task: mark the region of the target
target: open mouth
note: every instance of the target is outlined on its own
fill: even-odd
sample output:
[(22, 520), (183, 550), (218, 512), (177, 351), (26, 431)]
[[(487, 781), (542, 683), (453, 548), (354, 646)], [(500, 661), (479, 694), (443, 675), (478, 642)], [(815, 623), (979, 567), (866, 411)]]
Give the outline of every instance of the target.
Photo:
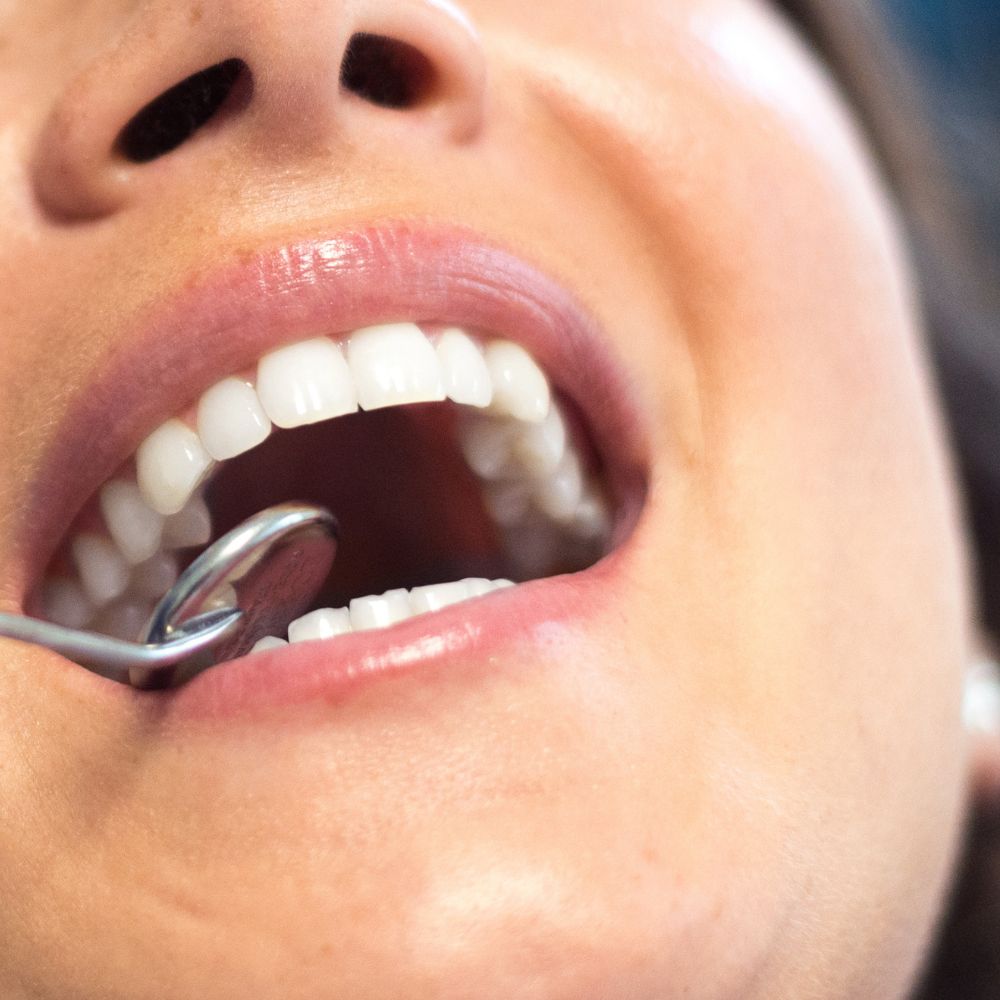
[(497, 335), (405, 321), (294, 342), (263, 355), (252, 369), (230, 375), (209, 388), (191, 409), (160, 424), (85, 510), (41, 586), (39, 599), (42, 615), (59, 624), (90, 629), (123, 639), (138, 640), (156, 604), (183, 569), (211, 539), (263, 508), (289, 499), (317, 504), (335, 512), (342, 529), (337, 564), (310, 612), (290, 623), (286, 634), (263, 638), (257, 649), (385, 627), (522, 581), (585, 569), (609, 550), (613, 517), (602, 466), (583, 419), (524, 347)]

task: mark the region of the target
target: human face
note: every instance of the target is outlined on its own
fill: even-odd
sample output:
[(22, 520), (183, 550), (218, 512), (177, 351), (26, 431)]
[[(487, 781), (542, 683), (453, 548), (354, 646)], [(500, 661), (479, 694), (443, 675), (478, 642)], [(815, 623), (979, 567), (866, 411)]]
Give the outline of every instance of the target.
[[(0, 5), (0, 449), (0, 592), (5, 610), (37, 609), (40, 590), (62, 572), (72, 537), (104, 532), (96, 499), (109, 479), (131, 476), (136, 449), (171, 417), (194, 423), (202, 393), (280, 347), (390, 321), (463, 326), (484, 343), (522, 344), (546, 371), (613, 526), (598, 563), (369, 632), (260, 653), (210, 670), (176, 691), (132, 691), (39, 648), (0, 643), (0, 992), (6, 998), (573, 998), (902, 997), (916, 973), (947, 881), (963, 799), (958, 701), (967, 616), (964, 566), (948, 471), (891, 210), (848, 115), (817, 64), (774, 11), (756, 0), (469, 0), (461, 11), (442, 0), (295, 1), (4, 0)], [(451, 441), (457, 405), (438, 403), (277, 432), (232, 475), (229, 494), (274, 502), (340, 479), (345, 599), (392, 587), (439, 583), (453, 546), (490, 563), (495, 534)], [(245, 66), (220, 113), (170, 153), (132, 163), (115, 140), (140, 108), (189, 74), (237, 56)], [(344, 51), (360, 32), (405, 42), (402, 58), (356, 61), (404, 93), (390, 108), (339, 82)], [(517, 522), (510, 543), (548, 541)], [(535, 406), (523, 374), (511, 392)]]

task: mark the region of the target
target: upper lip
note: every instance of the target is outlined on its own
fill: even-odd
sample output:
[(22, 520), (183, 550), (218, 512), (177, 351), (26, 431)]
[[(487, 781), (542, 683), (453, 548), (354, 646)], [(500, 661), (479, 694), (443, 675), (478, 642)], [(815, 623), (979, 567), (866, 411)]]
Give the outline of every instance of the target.
[(29, 493), (30, 514), (22, 520), (20, 572), (14, 588), (22, 603), (85, 501), (131, 456), (143, 438), (165, 419), (180, 412), (217, 380), (252, 366), (266, 351), (305, 336), (343, 332), (378, 322), (403, 319), (446, 322), (495, 332), (524, 345), (549, 373), (556, 385), (586, 413), (599, 452), (611, 460), (608, 473), (619, 503), (637, 502), (646, 475), (648, 436), (626, 372), (599, 327), (567, 289), (515, 255), (473, 233), (456, 227), (393, 222), (268, 246), (225, 263), (153, 309), (94, 382), (74, 400), (61, 423)]

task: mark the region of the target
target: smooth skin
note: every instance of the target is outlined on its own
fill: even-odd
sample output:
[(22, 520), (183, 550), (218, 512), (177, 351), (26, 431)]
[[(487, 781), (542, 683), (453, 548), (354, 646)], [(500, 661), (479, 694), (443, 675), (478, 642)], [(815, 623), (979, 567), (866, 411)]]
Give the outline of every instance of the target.
[[(578, 629), (551, 628), (539, 663), (511, 651), (478, 679), (378, 683), (337, 708), (162, 730), (86, 697), (40, 652), (0, 643), (0, 994), (7, 1000), (218, 1000), (222, 998), (504, 1000), (809, 1000), (906, 996), (926, 951), (952, 868), (972, 765), (958, 713), (970, 622), (964, 540), (923, 353), (910, 276), (889, 202), (846, 110), (814, 58), (761, 0), (467, 0), (471, 32), (444, 2), (383, 0), (2, 0), (0, 33), (0, 597), (14, 609), (29, 571), (21, 545), (32, 483), (73, 400), (132, 335), (142, 311), (204, 267), (280, 241), (390, 219), (421, 218), (471, 227), (557, 277), (593, 312), (629, 373), (649, 430), (649, 500), (603, 614)], [(124, 169), (109, 150), (134, 111), (185, 75), (235, 53), (246, 59), (257, 83), (250, 104), (201, 138), (147, 166)], [(428, 100), (407, 112), (378, 109), (338, 89), (339, 60), (353, 32), (387, 32), (424, 52), (441, 81)]]

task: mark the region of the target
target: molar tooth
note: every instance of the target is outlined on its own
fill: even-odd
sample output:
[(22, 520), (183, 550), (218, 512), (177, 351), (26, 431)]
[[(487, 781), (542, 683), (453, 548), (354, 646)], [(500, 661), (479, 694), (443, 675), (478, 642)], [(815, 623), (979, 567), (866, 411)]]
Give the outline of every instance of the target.
[(166, 518), (163, 529), (162, 544), (167, 548), (178, 549), (205, 545), (210, 541), (212, 533), (212, 524), (210, 511), (203, 497), (195, 494), (179, 513)]
[(509, 415), (519, 420), (535, 423), (542, 421), (550, 410), (551, 394), (548, 379), (528, 352), (518, 344), (508, 341), (494, 341), (486, 345), (485, 360), (490, 374), (493, 390), (493, 409), (499, 413)]
[(264, 441), (271, 433), (271, 422), (262, 407), (255, 389), (243, 379), (231, 377), (219, 382), (204, 393), (199, 402), (197, 416), (198, 434), (205, 449), (211, 457), (217, 460), (225, 460), (246, 452)]
[(530, 475), (536, 478), (541, 478), (551, 475), (557, 468), (564, 455), (567, 444), (566, 427), (559, 407), (553, 402), (548, 414), (541, 422), (524, 426), (517, 435), (513, 444), (513, 451), (521, 467)]
[(558, 468), (551, 476), (537, 484), (535, 495), (535, 502), (538, 508), (554, 520), (560, 522), (569, 522), (576, 513), (582, 499), (583, 489), (583, 478), (579, 460), (575, 452), (571, 448), (565, 454)]
[(148, 560), (133, 569), (128, 588), (130, 594), (156, 600), (161, 599), (175, 582), (179, 574), (177, 559), (169, 553), (161, 551), (155, 554)]
[(147, 504), (137, 484), (127, 480), (112, 480), (100, 490), (100, 505), (105, 523), (112, 538), (129, 563), (136, 565), (151, 557), (159, 547), (165, 518)]
[(479, 346), (463, 331), (457, 328), (448, 328), (440, 334), (436, 344), (436, 352), (441, 368), (444, 387), (448, 398), (457, 403), (479, 407), (487, 407), (492, 401), (492, 385), (489, 372)]
[(579, 505), (574, 513), (569, 526), (572, 533), (578, 538), (589, 541), (606, 539), (610, 533), (610, 515), (605, 501), (593, 486), (588, 485), (585, 489)]
[(102, 610), (90, 627), (94, 630), (116, 638), (131, 641), (137, 641), (152, 613), (152, 606), (126, 597)]
[(389, 590), (381, 596), (370, 596), (353, 599), (350, 603), (350, 617), (352, 629), (356, 632), (386, 627), (411, 616), (409, 596), (405, 589)]
[(514, 480), (487, 484), (483, 492), (484, 503), (494, 523), (503, 526), (513, 526), (523, 519), (529, 508), (530, 502), (530, 493), (528, 484)]
[(78, 571), (85, 594), (97, 606), (103, 605), (120, 596), (128, 586), (129, 566), (110, 539), (93, 534), (85, 533), (77, 536), (72, 542), (72, 555)]
[(465, 600), (472, 596), (471, 590), (464, 581), (416, 587), (410, 591), (410, 606), (414, 615), (436, 611), (448, 606)]
[(361, 408), (368, 410), (409, 403), (444, 400), (445, 396), (441, 368), (434, 347), (415, 323), (395, 323), (365, 328), (354, 332), (348, 341), (347, 356)]
[(355, 412), (358, 407), (354, 380), (340, 347), (328, 338), (320, 337), (289, 345), (270, 353), (259, 361), (257, 377), (257, 393), (270, 419), (280, 428), (291, 428), (313, 423)]
[(155, 430), (140, 446), (136, 455), (138, 485), (148, 504), (163, 516), (175, 514), (182, 509), (212, 466), (212, 460), (205, 451), (196, 432), (177, 419), (171, 419)]
[(352, 631), (351, 616), (346, 608), (323, 608), (308, 613), (290, 623), (288, 627), (289, 642), (293, 643), (330, 638), (346, 634)]
[(271, 636), (264, 636), (255, 643), (251, 650), (252, 653), (260, 652), (283, 647), (288, 645), (288, 641), (279, 637)]
[(91, 619), (94, 612), (94, 606), (77, 582), (67, 579), (51, 579), (44, 584), (41, 594), (41, 607), (43, 617), (59, 625), (70, 628), (83, 628)]

